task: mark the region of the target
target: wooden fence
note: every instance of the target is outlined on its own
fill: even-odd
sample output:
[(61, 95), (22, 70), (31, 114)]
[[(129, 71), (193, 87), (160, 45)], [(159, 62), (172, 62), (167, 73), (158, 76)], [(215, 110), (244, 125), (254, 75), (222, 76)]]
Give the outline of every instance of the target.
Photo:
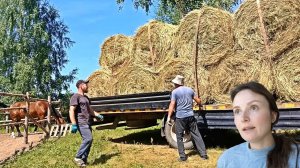
[[(0, 96), (15, 96), (24, 98), (24, 99), (26, 102), (26, 107), (3, 108), (0, 108), (0, 114), (5, 115), (5, 121), (0, 121), (0, 127), (5, 125), (7, 134), (9, 131), (9, 126), (13, 125), (22, 124), (24, 125), (24, 143), (27, 144), (28, 144), (28, 125), (30, 124), (34, 124), (36, 125), (43, 130), (45, 134), (45, 138), (47, 138), (49, 137), (49, 133), (51, 122), (51, 105), (59, 104), (61, 103), (60, 99), (59, 101), (51, 101), (51, 97), (49, 96), (48, 95), (48, 100), (45, 99), (31, 98), (28, 92), (27, 91), (26, 95), (22, 94), (17, 94), (0, 92)], [(39, 120), (30, 116), (28, 112), (29, 112), (30, 102), (37, 101), (39, 100), (43, 101), (47, 101), (49, 104), (47, 112), (47, 116), (45, 119)], [(16, 122), (12, 123), (11, 120), (8, 120), (9, 116), (8, 118), (9, 112), (6, 111), (14, 110), (15, 109), (24, 109), (25, 113), (25, 119), (22, 119), (21, 122)], [(42, 126), (41, 122), (45, 122), (47, 123), (47, 127), (46, 128)], [(1, 112), (5, 112), (6, 113), (1, 113)]]

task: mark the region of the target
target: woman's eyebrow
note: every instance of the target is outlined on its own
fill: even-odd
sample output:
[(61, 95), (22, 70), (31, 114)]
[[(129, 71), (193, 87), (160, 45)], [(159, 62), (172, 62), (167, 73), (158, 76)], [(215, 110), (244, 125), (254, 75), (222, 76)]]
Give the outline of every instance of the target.
[[(247, 105), (250, 104), (257, 102), (260, 103), (262, 102), (259, 100), (253, 100), (249, 102), (248, 101)], [(233, 105), (232, 109), (236, 108), (240, 108), (240, 106), (238, 105), (234, 106)]]

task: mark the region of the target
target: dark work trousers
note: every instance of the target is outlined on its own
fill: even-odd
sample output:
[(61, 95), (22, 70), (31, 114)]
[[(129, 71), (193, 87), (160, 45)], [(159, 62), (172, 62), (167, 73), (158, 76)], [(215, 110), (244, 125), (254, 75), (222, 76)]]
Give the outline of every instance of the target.
[(180, 158), (186, 158), (186, 155), (184, 150), (184, 146), (183, 139), (184, 131), (187, 130), (191, 133), (192, 138), (194, 142), (195, 148), (199, 153), (201, 157), (207, 155), (205, 145), (198, 128), (196, 120), (194, 116), (190, 116), (192, 117), (180, 118), (176, 118), (175, 123), (175, 128), (177, 139), (178, 150)]
[(78, 126), (78, 130), (82, 138), (82, 142), (80, 147), (76, 155), (76, 158), (82, 159), (85, 162), (87, 162), (88, 157), (92, 144), (93, 139), (92, 135), (92, 131), (91, 126), (87, 125), (80, 125)]

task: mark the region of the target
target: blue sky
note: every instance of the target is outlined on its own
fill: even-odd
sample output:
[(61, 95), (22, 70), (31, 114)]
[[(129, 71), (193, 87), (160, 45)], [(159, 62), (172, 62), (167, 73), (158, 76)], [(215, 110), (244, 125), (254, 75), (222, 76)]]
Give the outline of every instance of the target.
[(122, 10), (119, 10), (119, 5), (116, 4), (116, 0), (90, 0), (86, 1), (82, 0), (49, 0), (49, 3), (55, 7), (59, 12), (61, 20), (68, 26), (70, 32), (68, 35), (75, 43), (71, 48), (67, 49), (67, 53), (69, 62), (63, 71), (64, 74), (66, 74), (76, 67), (79, 68), (77, 78), (71, 85), (71, 91), (76, 92), (75, 84), (78, 79), (86, 79), (95, 71), (101, 67), (98, 62), (100, 53), (100, 47), (106, 38), (116, 34), (134, 35), (136, 30), (141, 26), (145, 24), (154, 17), (155, 13), (152, 11), (147, 15), (142, 9), (136, 10), (133, 5), (131, 0), (127, 0), (123, 6)]

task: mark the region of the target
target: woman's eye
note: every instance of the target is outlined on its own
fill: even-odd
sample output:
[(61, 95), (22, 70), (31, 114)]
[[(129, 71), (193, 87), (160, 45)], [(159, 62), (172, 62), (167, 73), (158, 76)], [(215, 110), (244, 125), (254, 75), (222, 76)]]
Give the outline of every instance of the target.
[(239, 114), (240, 110), (238, 109), (233, 109), (233, 113), (236, 115)]
[(255, 111), (259, 110), (258, 109), (258, 106), (256, 105), (252, 105), (250, 108), (250, 110)]

